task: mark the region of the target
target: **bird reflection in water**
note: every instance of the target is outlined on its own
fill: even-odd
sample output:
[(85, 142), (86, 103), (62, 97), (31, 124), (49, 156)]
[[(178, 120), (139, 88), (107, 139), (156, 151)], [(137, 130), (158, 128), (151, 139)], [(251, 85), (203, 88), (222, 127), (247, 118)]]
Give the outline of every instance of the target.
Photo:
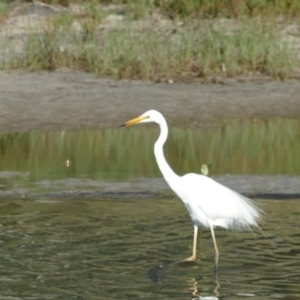
[[(192, 300), (196, 299), (217, 300), (219, 296), (219, 291), (220, 285), (218, 279), (218, 275), (216, 267), (215, 270), (215, 279), (214, 277), (215, 287), (213, 291), (214, 295), (215, 296), (203, 296), (199, 295), (198, 291), (198, 287), (199, 285), (197, 279), (193, 277), (187, 279), (188, 288), (191, 292), (193, 297)], [(169, 266), (173, 266), (178, 262), (169, 262), (167, 263), (158, 265), (151, 269), (147, 272), (147, 275), (151, 280), (152, 281), (156, 283), (161, 283), (164, 281), (166, 274), (165, 268)]]

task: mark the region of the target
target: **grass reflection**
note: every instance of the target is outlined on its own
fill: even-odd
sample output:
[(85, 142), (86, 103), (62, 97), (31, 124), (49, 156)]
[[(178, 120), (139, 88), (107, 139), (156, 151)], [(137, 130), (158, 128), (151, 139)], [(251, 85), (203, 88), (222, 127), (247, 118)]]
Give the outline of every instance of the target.
[[(157, 128), (145, 126), (133, 128), (60, 132), (36, 132), (0, 135), (0, 171), (9, 171), (28, 172), (30, 181), (46, 179), (58, 179), (67, 177), (80, 178), (88, 178), (107, 181), (116, 180), (124, 180), (140, 177), (161, 177), (153, 153), (153, 145), (159, 133)], [(191, 172), (200, 172), (202, 163), (212, 163), (211, 175), (231, 173), (232, 174), (281, 174), (300, 175), (300, 120), (273, 119), (268, 121), (254, 120), (235, 121), (193, 129), (172, 128), (165, 149), (165, 154), (170, 165), (180, 174)], [(66, 160), (71, 162), (70, 166), (66, 167)]]

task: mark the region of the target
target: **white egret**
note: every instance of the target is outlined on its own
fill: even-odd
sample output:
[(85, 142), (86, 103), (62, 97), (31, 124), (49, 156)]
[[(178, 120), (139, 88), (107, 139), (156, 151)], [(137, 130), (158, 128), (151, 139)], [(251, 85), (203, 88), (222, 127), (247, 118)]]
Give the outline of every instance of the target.
[(196, 260), (196, 252), (198, 228), (210, 228), (215, 250), (215, 261), (217, 267), (219, 252), (214, 231), (214, 227), (221, 227), (227, 229), (234, 228), (251, 230), (251, 226), (257, 227), (260, 220), (262, 211), (253, 204), (251, 200), (206, 176), (192, 173), (182, 176), (178, 176), (171, 168), (164, 157), (163, 146), (166, 141), (168, 134), (168, 128), (166, 120), (160, 112), (153, 110), (149, 110), (140, 116), (130, 120), (120, 126), (130, 126), (135, 124), (153, 122), (157, 123), (160, 128), (160, 135), (154, 146), (154, 152), (157, 164), (163, 176), (170, 187), (178, 196), (183, 202), (187, 210), (194, 225), (194, 234), (192, 256), (177, 262), (192, 261)]

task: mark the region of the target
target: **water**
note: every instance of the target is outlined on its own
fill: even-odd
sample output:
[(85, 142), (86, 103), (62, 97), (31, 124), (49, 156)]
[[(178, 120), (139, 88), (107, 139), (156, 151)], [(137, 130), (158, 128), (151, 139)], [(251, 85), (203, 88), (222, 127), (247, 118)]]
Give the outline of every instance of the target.
[[(160, 175), (153, 156), (153, 145), (158, 133), (156, 128), (141, 127), (140, 129), (109, 129), (101, 131), (52, 132), (37, 132), (0, 136), (0, 299), (202, 299), (300, 299), (300, 200), (254, 200), (267, 214), (267, 226), (263, 229), (264, 233), (238, 233), (217, 229), (216, 235), (220, 252), (219, 267), (217, 277), (214, 271), (214, 256), (212, 239), (209, 231), (204, 231), (201, 237), (196, 262), (167, 267), (162, 271), (154, 274), (149, 271), (159, 264), (184, 258), (191, 254), (192, 238), (192, 225), (183, 204), (157, 179)], [(209, 124), (196, 129), (171, 129), (170, 138), (166, 147), (166, 157), (176, 171), (181, 174), (192, 171), (200, 172), (201, 163), (213, 163), (210, 175), (233, 174), (275, 175), (279, 174), (299, 175), (300, 169), (299, 121), (274, 119), (270, 121), (239, 121), (222, 124)], [(90, 190), (111, 192), (92, 199), (85, 197), (85, 192)], [(56, 197), (54, 192), (69, 193), (70, 197)], [(72, 196), (74, 190), (83, 191)], [(148, 193), (134, 193), (144, 190)]]
[[(156, 178), (161, 176), (156, 164), (153, 153), (153, 145), (159, 133), (157, 126), (152, 126), (147, 124), (131, 128), (61, 132), (35, 132), (15, 134), (0, 135), (0, 171), (21, 172), (16, 174), (2, 174), (4, 188), (12, 183), (7, 177), (14, 176), (14, 182), (18, 181), (21, 188), (42, 180), (57, 180), (69, 178), (78, 178), (109, 182), (124, 181), (139, 178)], [(225, 123), (208, 124), (195, 129), (180, 129), (172, 128), (165, 149), (166, 158), (175, 171), (179, 174), (184, 174), (190, 172), (200, 172), (202, 163), (212, 164), (210, 175), (233, 174), (278, 175), (276, 174), (300, 175), (300, 120), (275, 119), (266, 121), (256, 120), (244, 120)]]
[(174, 198), (169, 200), (157, 199), (115, 200), (117, 199), (77, 200), (70, 200), (1, 201), (1, 225), (0, 270), (0, 299), (194, 299), (200, 296), (204, 297), (213, 296), (222, 299), (298, 299), (300, 295), (299, 285), (300, 277), (300, 230), (299, 225), (300, 209), (299, 200), (282, 201), (266, 200), (255, 201), (268, 213), (268, 227), (263, 229), (266, 237), (259, 233), (234, 233), (222, 230), (216, 231), (220, 254), (218, 281), (215, 281), (213, 245), (209, 231), (204, 231), (200, 239), (197, 261), (167, 268), (161, 282), (153, 282), (146, 273), (157, 264), (186, 257), (191, 254), (192, 227), (184, 207), (180, 201)]

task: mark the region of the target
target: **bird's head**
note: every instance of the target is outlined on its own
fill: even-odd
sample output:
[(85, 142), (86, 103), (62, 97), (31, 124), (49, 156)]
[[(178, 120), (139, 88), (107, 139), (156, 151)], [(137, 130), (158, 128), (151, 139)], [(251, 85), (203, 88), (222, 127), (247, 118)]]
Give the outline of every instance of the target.
[(130, 120), (126, 122), (119, 126), (117, 127), (129, 126), (141, 123), (147, 123), (152, 122), (159, 123), (159, 121), (163, 118), (162, 114), (155, 110), (149, 110), (140, 116)]

